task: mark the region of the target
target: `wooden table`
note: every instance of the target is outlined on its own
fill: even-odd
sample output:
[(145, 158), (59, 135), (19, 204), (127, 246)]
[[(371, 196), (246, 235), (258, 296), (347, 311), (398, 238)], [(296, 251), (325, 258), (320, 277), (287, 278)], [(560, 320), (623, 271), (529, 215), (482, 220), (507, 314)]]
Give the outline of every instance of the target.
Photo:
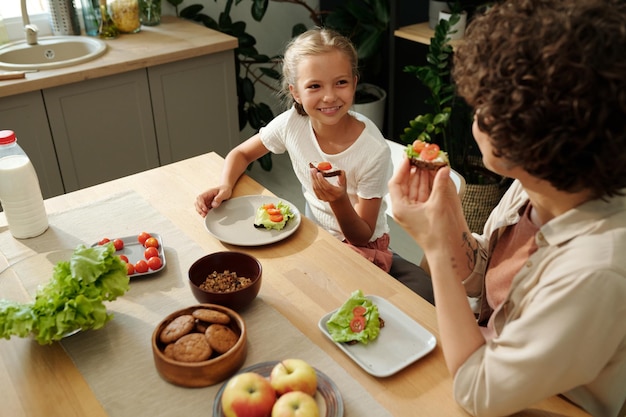
[[(307, 219), (303, 220), (299, 230), (287, 240), (264, 247), (242, 248), (247, 252), (260, 259), (264, 268), (264, 275), (273, 278), (265, 280), (261, 292), (262, 298), (283, 315), (306, 336), (329, 355), (377, 401), (395, 416), (421, 415), (430, 416), (468, 416), (452, 399), (452, 379), (448, 372), (439, 346), (430, 354), (391, 377), (377, 378), (366, 373), (327, 339), (317, 327), (318, 320), (356, 289), (386, 298), (434, 334), (438, 335), (435, 311), (432, 306)], [(31, 339), (12, 338), (8, 341), (0, 339), (0, 391), (2, 395), (0, 414), (14, 417), (29, 416), (98, 417), (107, 415), (91, 390), (60, 344), (40, 346)], [(47, 213), (55, 213), (74, 208), (126, 190), (135, 191), (185, 235), (208, 252), (236, 248), (224, 244), (211, 237), (199, 224), (193, 205), (195, 195), (218, 180), (224, 160), (214, 152), (46, 200)], [(533, 416), (583, 416), (588, 415), (558, 397), (552, 397), (518, 415)], [(236, 195), (272, 193), (245, 175), (235, 190)], [(0, 216), (0, 233), (8, 233), (3, 212)], [(15, 244), (30, 244), (28, 239)]]

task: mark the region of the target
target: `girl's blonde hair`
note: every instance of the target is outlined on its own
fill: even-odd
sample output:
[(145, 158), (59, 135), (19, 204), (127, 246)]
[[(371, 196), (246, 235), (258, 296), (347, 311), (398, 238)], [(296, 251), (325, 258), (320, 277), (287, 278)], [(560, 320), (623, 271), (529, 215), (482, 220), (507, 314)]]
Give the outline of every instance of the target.
[(331, 29), (318, 27), (305, 32), (291, 40), (287, 46), (284, 55), (282, 69), (282, 86), (281, 93), (287, 107), (294, 105), (299, 115), (306, 115), (306, 113), (301, 105), (294, 100), (289, 90), (289, 85), (296, 85), (298, 76), (297, 72), (297, 68), (302, 59), (307, 57), (335, 51), (343, 53), (349, 60), (351, 64), (353, 76), (358, 76), (358, 58), (356, 49), (350, 40), (346, 37)]

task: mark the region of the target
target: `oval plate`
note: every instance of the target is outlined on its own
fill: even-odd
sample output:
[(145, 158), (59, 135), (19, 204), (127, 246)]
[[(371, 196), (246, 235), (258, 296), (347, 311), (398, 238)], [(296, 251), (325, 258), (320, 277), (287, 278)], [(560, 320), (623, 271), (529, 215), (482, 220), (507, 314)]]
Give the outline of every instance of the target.
[[(117, 255), (124, 255), (128, 257), (130, 263), (134, 264), (141, 259), (145, 259), (144, 255), (145, 247), (137, 241), (138, 235), (119, 237), (124, 243), (124, 248), (114, 253)], [(159, 244), (158, 251), (162, 261), (162, 265), (159, 269), (153, 270), (149, 269), (147, 272), (141, 273), (136, 272), (129, 276), (131, 279), (153, 274), (158, 272), (164, 269), (166, 265), (166, 261), (162, 239), (160, 235), (156, 233), (150, 233), (151, 237), (156, 238)], [(97, 241), (91, 245), (93, 247), (98, 245)], [(110, 238), (111, 242), (118, 237)]]
[[(315, 369), (317, 374), (318, 386), (318, 390), (315, 396), (316, 401), (318, 405), (320, 413), (320, 417), (343, 417), (344, 411), (343, 402), (341, 394), (334, 382), (327, 376), (319, 370)], [(237, 373), (255, 372), (267, 378), (278, 361), (270, 361), (256, 364), (241, 370)], [(223, 411), (221, 403), (221, 398), (225, 387), (228, 381), (226, 381), (221, 387), (216, 395), (213, 405), (213, 417), (224, 417)]]
[[(259, 246), (278, 242), (292, 235), (300, 225), (301, 219), (300, 213), (294, 204), (278, 197), (259, 195), (250, 195), (230, 199), (225, 201), (218, 207), (210, 210), (205, 218), (205, 227), (210, 234), (224, 243), (241, 246)], [(295, 216), (286, 223), (282, 230), (272, 230), (254, 227), (254, 221), (257, 209), (264, 204), (276, 204), (280, 201), (289, 205)]]

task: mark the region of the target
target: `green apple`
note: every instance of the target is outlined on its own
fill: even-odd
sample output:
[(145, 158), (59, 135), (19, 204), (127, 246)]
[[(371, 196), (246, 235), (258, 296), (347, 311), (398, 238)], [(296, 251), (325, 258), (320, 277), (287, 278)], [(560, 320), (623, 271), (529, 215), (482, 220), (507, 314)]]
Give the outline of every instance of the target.
[(319, 409), (315, 399), (310, 395), (300, 391), (291, 391), (279, 397), (272, 409), (271, 417), (319, 417), (320, 415)]
[(259, 374), (254, 372), (248, 372), (235, 375), (229, 380), (223, 390), (221, 401), (224, 417), (269, 417), (273, 406), (276, 400), (276, 393), (267, 379)]
[(285, 359), (274, 366), (270, 374), (270, 381), (271, 385), (279, 396), (292, 391), (301, 391), (313, 397), (317, 390), (317, 375), (315, 369), (305, 361), (300, 359)]

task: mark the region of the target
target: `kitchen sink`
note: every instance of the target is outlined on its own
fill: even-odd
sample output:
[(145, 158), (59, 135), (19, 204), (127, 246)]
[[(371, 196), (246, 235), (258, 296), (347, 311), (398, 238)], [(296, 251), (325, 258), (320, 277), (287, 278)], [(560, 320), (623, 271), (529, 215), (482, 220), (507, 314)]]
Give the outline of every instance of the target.
[(102, 55), (107, 49), (106, 43), (99, 39), (85, 36), (51, 36), (49, 37), (40, 37), (36, 45), (30, 45), (25, 41), (13, 42), (0, 47), (0, 69), (9, 70), (43, 70), (70, 66), (90, 61)]

